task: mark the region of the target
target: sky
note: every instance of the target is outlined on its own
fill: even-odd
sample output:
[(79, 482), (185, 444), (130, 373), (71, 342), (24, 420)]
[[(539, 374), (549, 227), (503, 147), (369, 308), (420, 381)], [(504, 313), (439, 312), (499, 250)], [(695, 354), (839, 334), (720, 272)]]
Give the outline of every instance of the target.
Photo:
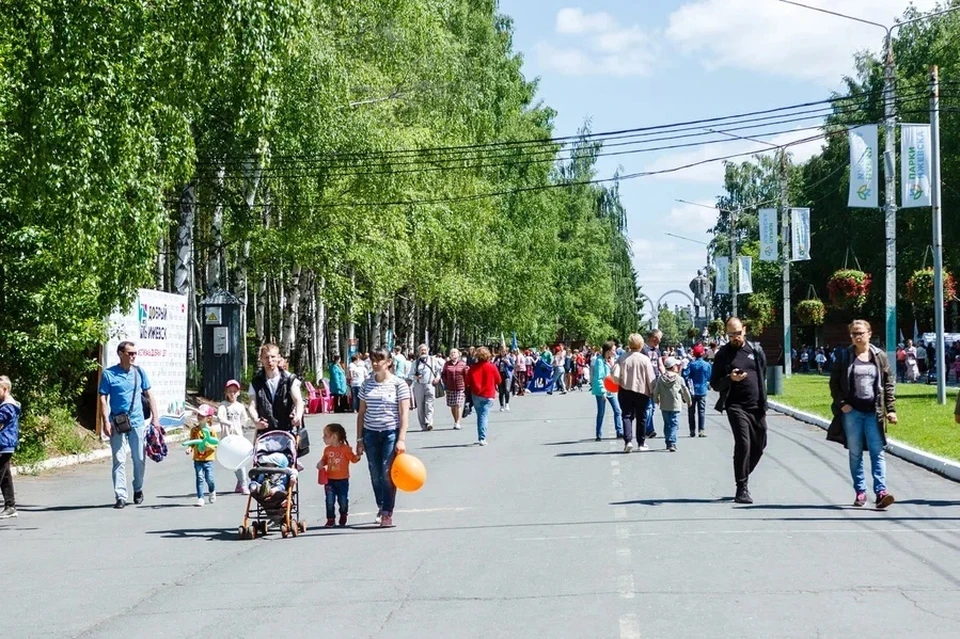
[[(500, 11), (514, 19), (514, 47), (524, 57), (523, 71), (527, 79), (539, 79), (539, 99), (557, 111), (555, 136), (572, 135), (589, 119), (594, 133), (726, 116), (826, 99), (842, 89), (842, 77), (854, 75), (854, 54), (862, 50), (880, 51), (884, 35), (882, 29), (772, 0), (594, 0), (580, 4), (570, 0), (500, 0)], [(711, 162), (686, 170), (621, 182), (621, 198), (626, 208), (634, 259), (643, 292), (655, 301), (672, 289), (689, 292), (689, 283), (706, 261), (706, 246), (666, 236), (667, 231), (706, 243), (713, 237), (706, 231), (716, 223), (715, 198), (723, 193), (723, 163)], [(623, 174), (666, 169), (729, 154), (769, 150), (764, 144), (717, 135), (724, 143), (599, 159), (597, 178), (610, 177), (620, 167)], [(905, 0), (802, 0), (806, 3), (890, 26), (911, 3)], [(817, 123), (806, 122), (779, 126), (766, 140), (777, 145), (811, 137), (811, 132), (791, 130)], [(821, 140), (791, 146), (791, 161), (802, 162), (819, 153)], [(913, 5), (924, 11), (935, 8), (936, 0), (914, 0)], [(671, 306), (688, 303), (673, 293), (662, 300)], [(704, 206), (678, 203), (678, 198)]]

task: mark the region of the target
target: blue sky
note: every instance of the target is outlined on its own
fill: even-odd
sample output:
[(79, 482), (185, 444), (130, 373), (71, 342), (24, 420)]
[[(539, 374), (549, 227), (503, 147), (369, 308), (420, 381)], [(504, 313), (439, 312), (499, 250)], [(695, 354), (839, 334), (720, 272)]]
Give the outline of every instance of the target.
[[(500, 0), (500, 10), (514, 19), (516, 49), (524, 55), (524, 75), (540, 79), (539, 96), (557, 112), (555, 135), (571, 135), (590, 117), (594, 132), (615, 130), (735, 114), (825, 99), (841, 86), (843, 75), (853, 75), (853, 54), (862, 49), (878, 50), (882, 43), (883, 30), (771, 0), (600, 0), (579, 4), (566, 0)], [(655, 300), (668, 290), (686, 288), (706, 259), (704, 246), (665, 236), (667, 231), (705, 242), (712, 238), (706, 231), (714, 224), (714, 210), (675, 202), (678, 198), (711, 206), (722, 191), (723, 166), (716, 162), (681, 172), (626, 181), (621, 185), (637, 267), (644, 292)], [(761, 144), (737, 139), (721, 144), (600, 159), (598, 177), (609, 177), (621, 165), (624, 173), (661, 169), (728, 154), (764, 150)], [(906, 0), (803, 0), (808, 4), (890, 25), (911, 4)], [(819, 150), (818, 141), (793, 147), (793, 161), (805, 161)], [(809, 130), (767, 138), (779, 145), (810, 136)], [(932, 10), (937, 0), (914, 0), (920, 10)], [(684, 301), (676, 295), (663, 300), (672, 305)]]

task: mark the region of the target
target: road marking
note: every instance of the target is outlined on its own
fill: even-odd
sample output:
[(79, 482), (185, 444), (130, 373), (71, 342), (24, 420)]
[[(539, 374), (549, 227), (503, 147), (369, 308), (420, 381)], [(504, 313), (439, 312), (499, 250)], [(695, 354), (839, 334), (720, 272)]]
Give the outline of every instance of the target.
[(618, 559), (623, 565), (628, 566), (632, 565), (632, 550), (628, 547), (619, 547), (616, 551)]
[(618, 577), (618, 591), (621, 598), (628, 599), (633, 599), (635, 596), (635, 587), (634, 578), (632, 574), (622, 575)]
[(620, 475), (620, 471), (621, 472), (619, 467), (613, 467), (611, 470), (612, 475), (616, 477)]
[(626, 614), (621, 616), (619, 620), (620, 634), (620, 639), (641, 639), (639, 620), (638, 616), (635, 614)]
[(620, 463), (618, 459), (612, 458), (611, 457), (610, 462), (611, 467), (615, 467), (619, 466)]
[[(856, 534), (895, 534), (960, 533), (960, 528), (942, 529), (938, 528), (910, 530), (900, 529), (854, 530), (822, 529), (753, 531), (749, 530), (674, 530), (661, 532), (641, 531), (629, 532), (626, 525), (618, 524), (615, 530), (615, 537), (620, 540), (639, 537), (691, 535), (795, 535)], [(608, 535), (571, 535), (567, 536), (551, 536), (516, 538), (513, 540), (518, 542), (529, 541), (583, 540), (590, 539), (609, 539)]]
[(627, 526), (623, 524), (617, 524), (615, 528), (615, 537), (619, 540), (624, 540), (629, 538), (629, 531)]
[(623, 506), (618, 506), (614, 508), (614, 515), (615, 519), (625, 519), (627, 516), (627, 509)]
[(620, 502), (625, 500), (625, 495), (623, 491), (624, 490), (614, 490), (613, 493), (613, 499), (616, 501)]

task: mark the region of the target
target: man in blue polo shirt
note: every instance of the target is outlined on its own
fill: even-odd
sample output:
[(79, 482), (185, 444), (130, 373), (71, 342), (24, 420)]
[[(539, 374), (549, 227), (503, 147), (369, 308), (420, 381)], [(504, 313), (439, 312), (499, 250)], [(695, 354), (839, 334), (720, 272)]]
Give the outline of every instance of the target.
[[(109, 437), (113, 456), (112, 475), (116, 502), (114, 508), (121, 509), (125, 507), (127, 499), (127, 483), (125, 471), (127, 448), (129, 448), (133, 462), (133, 479), (134, 503), (139, 504), (143, 501), (143, 482), (145, 466), (145, 422), (142, 403), (143, 396), (148, 398), (153, 426), (160, 429), (159, 415), (155, 399), (150, 391), (151, 386), (145, 372), (134, 364), (137, 354), (134, 342), (124, 341), (117, 346), (120, 363), (104, 370), (99, 388), (103, 432)], [(125, 421), (129, 421), (129, 430), (122, 433)]]

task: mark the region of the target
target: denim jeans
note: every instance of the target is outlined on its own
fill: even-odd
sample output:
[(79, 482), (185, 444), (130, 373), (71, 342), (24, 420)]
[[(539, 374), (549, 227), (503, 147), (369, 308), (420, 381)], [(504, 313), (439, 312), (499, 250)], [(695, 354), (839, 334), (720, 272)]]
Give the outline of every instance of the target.
[(636, 423), (636, 438), (639, 446), (643, 446), (645, 441), (644, 429), (642, 424), (648, 406), (651, 402), (649, 397), (621, 387), (618, 392), (617, 398), (622, 411), (623, 429), (623, 437), (626, 444), (632, 444), (634, 437), (634, 426)]
[(692, 403), (688, 409), (689, 432), (692, 436), (698, 429), (701, 433), (705, 431), (705, 421), (706, 395), (692, 395)]
[(602, 437), (602, 428), (605, 415), (606, 403), (609, 402), (613, 411), (615, 432), (618, 438), (623, 437), (623, 428), (622, 413), (618, 399), (616, 395), (608, 394), (610, 395), (599, 395), (595, 396), (597, 406), (596, 429), (596, 437)]
[(359, 412), (360, 394), (361, 386), (351, 386), (351, 390), (352, 408), (353, 412)]
[(478, 441), (486, 441), (488, 417), (490, 409), (495, 401), (494, 398), (485, 398), (473, 394), (473, 403), (477, 416)]
[(883, 439), (876, 413), (853, 410), (848, 413), (842, 413), (843, 424), (847, 442), (850, 470), (855, 492), (866, 492), (866, 486), (863, 461), (863, 454), (865, 445), (869, 452), (873, 482), (874, 494), (886, 490), (885, 481), (885, 456), (883, 446)]
[(126, 434), (120, 434), (113, 431), (110, 437), (110, 442), (112, 454), (112, 477), (116, 499), (127, 500), (127, 483), (125, 470), (127, 450), (129, 449), (133, 463), (133, 492), (141, 492), (143, 485), (145, 466), (145, 424), (141, 423)]
[(380, 513), (384, 515), (392, 515), (394, 509), (397, 490), (391, 479), (390, 471), (396, 452), (397, 430), (376, 431), (364, 429), (363, 434), (363, 440), (373, 492)]
[(208, 487), (210, 494), (216, 491), (213, 473), (213, 461), (196, 461), (195, 459), (194, 464), (196, 479), (196, 488), (197, 498), (200, 499), (204, 497), (204, 483)]
[(553, 367), (552, 374), (552, 379), (553, 387), (551, 392), (558, 390), (562, 391), (566, 391), (566, 388), (564, 378), (564, 369), (560, 367)]
[(677, 436), (679, 424), (680, 411), (671, 411), (661, 410), (661, 414), (664, 422), (664, 435), (665, 443), (668, 447), (677, 443)]
[(329, 479), (324, 488), (325, 494), (326, 515), (327, 519), (333, 519), (335, 515), (335, 503), (339, 503), (339, 509), (341, 516), (347, 515), (349, 502), (348, 498), (349, 488), (349, 478), (344, 479)]
[(651, 399), (647, 406), (645, 424), (645, 436), (650, 437), (655, 431), (654, 420), (654, 416), (657, 406)]

